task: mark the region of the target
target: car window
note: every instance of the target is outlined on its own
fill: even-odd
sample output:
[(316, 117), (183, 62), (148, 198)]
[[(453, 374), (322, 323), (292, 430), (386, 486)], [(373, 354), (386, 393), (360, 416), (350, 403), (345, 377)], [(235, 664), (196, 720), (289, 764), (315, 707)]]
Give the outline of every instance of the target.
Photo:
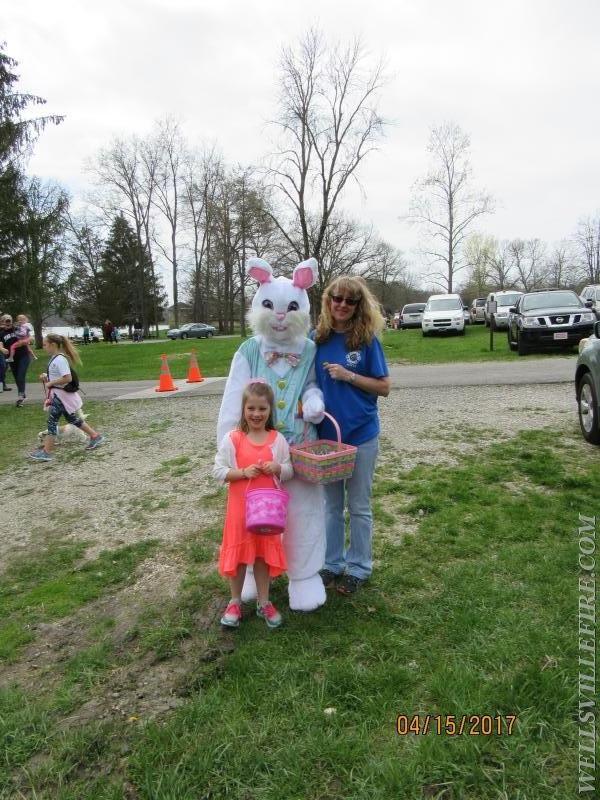
[(408, 304), (404, 306), (402, 313), (412, 313), (421, 312), (424, 308), (424, 304)]
[(475, 305), (478, 307), (480, 307), (484, 306), (486, 301), (483, 299), (479, 299), (475, 301)]
[(510, 306), (514, 304), (520, 296), (516, 294), (514, 295), (506, 295), (497, 297), (498, 306)]
[(451, 298), (446, 299), (444, 298), (437, 299), (428, 301), (427, 306), (427, 310), (433, 311), (456, 310), (462, 310), (462, 304), (459, 299)]
[(546, 292), (524, 297), (522, 304), (522, 310), (529, 311), (546, 307), (581, 307), (581, 302), (578, 296), (573, 292)]

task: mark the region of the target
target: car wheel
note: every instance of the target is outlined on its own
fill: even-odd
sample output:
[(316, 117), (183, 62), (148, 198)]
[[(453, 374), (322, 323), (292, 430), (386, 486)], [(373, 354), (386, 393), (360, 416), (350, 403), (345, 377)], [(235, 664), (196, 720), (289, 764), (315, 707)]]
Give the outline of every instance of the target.
[(523, 342), (518, 330), (517, 331), (517, 342), (516, 346), (519, 356), (525, 355), (529, 353), (529, 349)]
[(183, 339), (187, 339), (188, 338), (188, 334), (186, 333), (182, 333), (181, 336), (182, 341)]
[(508, 329), (507, 334), (508, 343), (509, 349), (513, 352), (517, 350), (517, 347), (515, 343), (514, 344), (511, 338), (510, 329)]
[(485, 317), (484, 322), (485, 327), (489, 327), (490, 324), (487, 318), (486, 319)]
[(457, 331), (457, 334), (460, 336), (464, 336), (465, 334), (465, 327), (461, 328), (463, 329)]
[(429, 332), (425, 331), (422, 331), (422, 337), (424, 338), (428, 336), (429, 336)]
[(590, 373), (585, 373), (579, 382), (577, 390), (578, 413), (581, 430), (584, 437), (589, 443), (596, 444), (600, 444), (600, 430), (598, 414), (598, 400), (592, 378)]
[(213, 336), (214, 335), (213, 332), (208, 332), (207, 334), (207, 338), (209, 338)]

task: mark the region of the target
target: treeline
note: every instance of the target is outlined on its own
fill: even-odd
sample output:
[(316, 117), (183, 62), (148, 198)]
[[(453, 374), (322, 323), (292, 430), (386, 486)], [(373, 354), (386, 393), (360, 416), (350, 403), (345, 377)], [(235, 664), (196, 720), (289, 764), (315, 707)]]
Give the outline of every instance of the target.
[[(60, 116), (28, 117), (45, 100), (19, 91), (15, 61), (0, 48), (0, 311), (28, 313), (39, 341), (44, 320), (55, 313), (77, 323), (101, 324), (106, 318), (121, 327), (140, 319), (146, 334), (164, 320), (176, 326), (187, 320), (213, 322), (221, 332), (245, 331), (248, 284), (243, 265), (252, 254), (268, 259), (280, 274), (289, 274), (297, 263), (314, 255), (319, 265), (319, 283), (311, 290), (313, 314), (318, 314), (322, 290), (334, 276), (352, 272), (366, 277), (387, 314), (427, 295), (426, 281), (434, 291), (460, 289), (466, 297), (485, 295), (490, 289), (514, 287), (528, 290), (544, 286), (574, 286), (600, 282), (600, 216), (581, 221), (574, 237), (551, 248), (537, 239), (499, 242), (474, 230), (474, 224), (495, 210), (491, 194), (472, 188), (468, 136), (451, 122), (432, 129), (428, 150), (433, 158), (429, 172), (414, 185), (409, 220), (420, 227), (426, 275), (417, 277), (400, 250), (382, 239), (374, 228), (348, 216), (341, 206), (348, 184), (359, 181), (361, 164), (379, 146), (386, 122), (376, 108), (385, 78), (381, 64), (371, 63), (358, 41), (331, 47), (319, 32), (311, 30), (293, 47), (283, 48), (278, 67), (278, 93), (271, 138), (259, 165), (231, 165), (216, 148), (197, 146), (187, 140), (180, 125), (170, 117), (158, 121), (150, 133), (115, 139), (88, 160), (86, 167), (93, 189), (83, 198), (71, 198), (63, 187), (28, 176), (24, 166), (43, 127), (61, 123)], [(167, 320), (165, 276), (174, 302)]]
[(518, 239), (498, 241), (493, 236), (473, 235), (466, 244), (465, 254), (468, 265), (468, 278), (461, 289), (467, 297), (480, 297), (495, 289), (518, 289), (526, 292), (544, 288), (569, 288), (580, 290), (584, 284), (600, 284), (600, 215), (580, 220), (576, 230), (570, 238), (551, 245), (539, 239)]

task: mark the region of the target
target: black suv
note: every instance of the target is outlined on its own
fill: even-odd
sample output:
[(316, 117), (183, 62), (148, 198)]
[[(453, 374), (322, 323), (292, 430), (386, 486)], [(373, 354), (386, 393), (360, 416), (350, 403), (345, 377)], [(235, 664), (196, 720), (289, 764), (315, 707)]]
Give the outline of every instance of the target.
[(583, 303), (575, 292), (568, 290), (544, 290), (523, 294), (509, 311), (508, 326), (508, 343), (511, 350), (517, 350), (520, 356), (534, 349), (557, 348), (569, 348), (578, 344), (581, 339), (589, 336), (592, 332), (595, 320), (590, 301)]

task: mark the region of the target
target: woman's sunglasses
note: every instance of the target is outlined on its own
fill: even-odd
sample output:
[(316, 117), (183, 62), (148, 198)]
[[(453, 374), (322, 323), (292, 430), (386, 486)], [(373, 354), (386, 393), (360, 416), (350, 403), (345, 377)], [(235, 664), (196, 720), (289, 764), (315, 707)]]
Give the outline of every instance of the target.
[(347, 305), (352, 307), (357, 305), (360, 299), (348, 298), (338, 295), (329, 295), (333, 303), (340, 304), (344, 303)]

